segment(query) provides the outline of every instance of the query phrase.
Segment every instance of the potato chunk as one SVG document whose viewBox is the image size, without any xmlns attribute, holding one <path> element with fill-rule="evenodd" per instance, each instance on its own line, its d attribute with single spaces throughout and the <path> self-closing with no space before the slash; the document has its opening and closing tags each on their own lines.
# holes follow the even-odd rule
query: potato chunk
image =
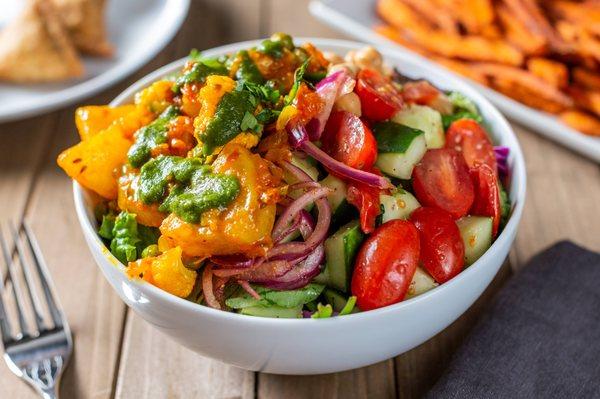
<svg viewBox="0 0 600 399">
<path fill-rule="evenodd" d="M 129 264 L 127 271 L 128 275 L 133 278 L 142 278 L 161 289 L 179 297 L 186 297 L 191 293 L 198 274 L 193 270 L 186 268 L 182 261 L 182 251 L 180 247 L 175 247 L 156 257 L 145 258 Z"/>
<path fill-rule="evenodd" d="M 77 181 L 83 186 L 94 191 L 103 197 L 109 199 L 117 199 L 117 180 L 114 174 L 115 169 L 127 162 L 127 152 L 132 143 L 124 137 L 119 126 L 113 124 L 111 127 L 64 151 L 57 157 L 57 163 L 69 176 Z"/>
<path fill-rule="evenodd" d="M 281 179 L 271 173 L 269 162 L 254 154 L 241 145 L 229 142 L 223 149 L 213 164 L 214 173 L 232 174 L 238 178 L 241 188 L 237 198 L 224 209 L 213 209 L 204 213 L 199 224 L 188 224 L 172 213 L 165 219 L 160 227 L 163 238 L 172 246 L 180 246 L 186 256 L 201 257 L 240 253 L 250 256 L 261 256 L 272 245 L 271 232 L 275 218 L 275 196 L 268 194 L 276 192 Z"/>
<path fill-rule="evenodd" d="M 76 110 L 75 117 L 75 121 L 81 140 L 85 140 L 107 128 L 114 122 L 120 118 L 130 113 L 136 109 L 135 105 L 130 104 L 116 107 L 106 106 L 88 106 L 80 107 Z"/>
</svg>

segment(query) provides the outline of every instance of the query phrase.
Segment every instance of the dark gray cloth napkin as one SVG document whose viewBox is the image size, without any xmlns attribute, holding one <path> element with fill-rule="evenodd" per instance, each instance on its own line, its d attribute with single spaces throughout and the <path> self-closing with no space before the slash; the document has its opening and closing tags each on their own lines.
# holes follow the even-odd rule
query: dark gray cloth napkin
<svg viewBox="0 0 600 399">
<path fill-rule="evenodd" d="M 449 368 L 426 397 L 429 398 L 600 398 L 600 254 L 589 251 L 570 242 L 559 242 L 536 256 L 503 287 L 492 305 L 455 355 Z"/>
</svg>

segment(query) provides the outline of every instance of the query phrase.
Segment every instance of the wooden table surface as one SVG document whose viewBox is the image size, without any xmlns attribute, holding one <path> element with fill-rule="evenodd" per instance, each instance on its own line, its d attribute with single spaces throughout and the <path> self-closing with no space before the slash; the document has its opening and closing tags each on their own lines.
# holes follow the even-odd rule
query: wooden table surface
<svg viewBox="0 0 600 399">
<path fill-rule="evenodd" d="M 509 259 L 488 290 L 470 310 L 448 328 L 424 344 L 400 356 L 362 369 L 321 376 L 280 376 L 244 371 L 197 355 L 164 337 L 127 308 L 105 281 L 87 249 L 73 209 L 71 182 L 55 164 L 57 153 L 78 141 L 73 120 L 75 106 L 26 120 L 0 125 L 0 222 L 7 219 L 18 220 L 25 215 L 30 220 L 47 260 L 74 335 L 76 351 L 62 381 L 63 398 L 287 398 L 419 397 L 436 381 L 450 360 L 452 354 L 476 321 L 494 294 L 513 271 L 517 270 L 534 254 L 558 240 L 569 239 L 588 248 L 600 250 L 600 170 L 598 165 L 517 125 L 513 125 L 525 153 L 528 175 L 527 202 L 517 238 Z M 185 24 L 171 44 L 139 72 L 122 83 L 83 103 L 104 105 L 130 84 L 161 65 L 186 55 L 191 48 L 202 49 L 233 42 L 267 36 L 276 31 L 284 31 L 297 36 L 344 37 L 314 20 L 307 11 L 307 0 L 194 0 Z M 35 398 L 34 394 L 4 366 L 0 364 L 0 398 Z"/>
</svg>

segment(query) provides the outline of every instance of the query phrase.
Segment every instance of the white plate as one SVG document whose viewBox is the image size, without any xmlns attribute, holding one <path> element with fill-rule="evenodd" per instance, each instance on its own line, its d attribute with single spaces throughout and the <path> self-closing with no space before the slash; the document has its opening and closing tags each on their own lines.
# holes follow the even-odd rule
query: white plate
<svg viewBox="0 0 600 399">
<path fill-rule="evenodd" d="M 108 0 L 107 17 L 110 40 L 115 48 L 115 54 L 109 59 L 84 56 L 84 62 L 86 73 L 83 78 L 63 83 L 27 85 L 17 85 L 0 83 L 0 121 L 7 121 L 47 112 L 77 101 L 94 94 L 125 78 L 146 63 L 168 44 L 181 25 L 188 12 L 190 0 Z M 16 0 L 0 0 L 0 27 L 4 26 L 17 13 L 21 3 Z"/>
<path fill-rule="evenodd" d="M 472 85 L 485 96 L 509 118 L 592 159 L 600 163 L 600 139 L 585 135 L 565 125 L 552 115 L 533 109 L 497 92 L 459 75 L 453 74 Z M 375 13 L 375 6 L 376 0 L 313 0 L 310 4 L 310 10 L 313 15 L 325 23 L 359 40 L 394 49 L 398 52 L 415 56 L 436 68 L 445 68 L 382 36 L 373 31 L 372 27 L 381 21 Z"/>
</svg>

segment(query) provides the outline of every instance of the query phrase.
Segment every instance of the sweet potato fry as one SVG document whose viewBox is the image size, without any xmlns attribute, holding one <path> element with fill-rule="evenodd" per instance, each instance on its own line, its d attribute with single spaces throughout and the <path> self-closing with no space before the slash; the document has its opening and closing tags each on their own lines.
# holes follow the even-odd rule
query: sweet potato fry
<svg viewBox="0 0 600 399">
<path fill-rule="evenodd" d="M 429 23 L 442 31 L 454 34 L 458 34 L 459 33 L 457 21 L 455 21 L 449 13 L 441 12 L 436 12 L 431 8 L 431 4 L 426 1 L 420 0 L 400 0 L 403 2 L 414 10 L 423 19 L 428 21 Z"/>
<path fill-rule="evenodd" d="M 509 42 L 521 50 L 527 55 L 533 55 L 537 56 L 546 54 L 548 50 L 548 42 L 545 36 L 528 29 L 522 21 L 514 17 L 504 5 L 499 5 L 496 10 L 498 16 L 503 25 L 506 38 Z"/>
<path fill-rule="evenodd" d="M 404 47 L 423 55 L 428 54 L 422 48 L 407 40 L 399 33 L 397 29 L 389 25 L 378 25 L 374 27 L 375 31 L 381 35 L 391 40 L 396 42 Z"/>
<path fill-rule="evenodd" d="M 463 62 L 447 58 L 436 56 L 430 56 L 431 59 L 447 68 L 476 82 L 484 85 L 488 85 L 488 80 L 485 74 L 470 68 L 468 64 Z"/>
<path fill-rule="evenodd" d="M 535 75 L 553 86 L 557 88 L 562 88 L 566 87 L 568 83 L 569 73 L 567 67 L 562 63 L 545 58 L 538 57 L 534 58 L 530 58 L 527 62 L 527 69 Z"/>
<path fill-rule="evenodd" d="M 561 0 L 547 1 L 549 11 L 551 15 L 558 19 L 564 19 L 575 25 L 583 26 L 591 32 L 600 36 L 600 2 L 591 2 L 587 1 L 581 2 L 577 2 Z"/>
<path fill-rule="evenodd" d="M 543 13 L 535 0 L 503 0 L 506 5 L 513 16 L 518 19 L 532 32 L 536 34 L 543 35 L 547 40 L 553 51 L 562 54 L 567 54 L 573 52 L 572 46 L 565 42 L 561 36 L 557 33 Z"/>
<path fill-rule="evenodd" d="M 377 11 L 381 17 L 397 29 L 405 39 L 413 42 L 428 51 L 442 56 L 467 60 L 478 61 L 495 62 L 512 65 L 521 65 L 523 61 L 523 55 L 520 51 L 500 40 L 487 39 L 483 37 L 471 35 L 463 36 L 449 34 L 436 29 L 430 29 L 420 20 L 415 12 L 403 3 L 397 0 L 380 0 L 377 4 Z"/>
<path fill-rule="evenodd" d="M 462 25 L 469 34 L 495 37 L 498 32 L 492 33 L 494 31 L 493 24 L 495 17 L 494 8 L 491 0 L 454 0 L 454 6 L 453 8 L 455 17 L 460 21 Z"/>
<path fill-rule="evenodd" d="M 584 87 L 588 89 L 600 91 L 600 72 L 592 71 L 584 68 L 578 67 L 572 68 L 572 78 L 575 83 L 580 86 Z"/>
<path fill-rule="evenodd" d="M 548 112 L 555 113 L 562 111 L 573 106 L 573 100 L 556 88 L 529 72 L 521 69 L 504 65 L 486 63 L 472 64 L 472 68 L 487 75 L 490 79 L 492 87 L 505 94 L 523 103 Z"/>
<path fill-rule="evenodd" d="M 584 112 L 573 110 L 562 112 L 559 116 L 562 121 L 573 128 L 577 130 L 586 134 L 596 136 L 600 136 L 600 119 Z"/>
<path fill-rule="evenodd" d="M 568 94 L 572 97 L 576 105 L 597 115 L 600 116 L 600 91 L 587 90 L 587 89 L 574 85 L 567 88 Z"/>
</svg>

